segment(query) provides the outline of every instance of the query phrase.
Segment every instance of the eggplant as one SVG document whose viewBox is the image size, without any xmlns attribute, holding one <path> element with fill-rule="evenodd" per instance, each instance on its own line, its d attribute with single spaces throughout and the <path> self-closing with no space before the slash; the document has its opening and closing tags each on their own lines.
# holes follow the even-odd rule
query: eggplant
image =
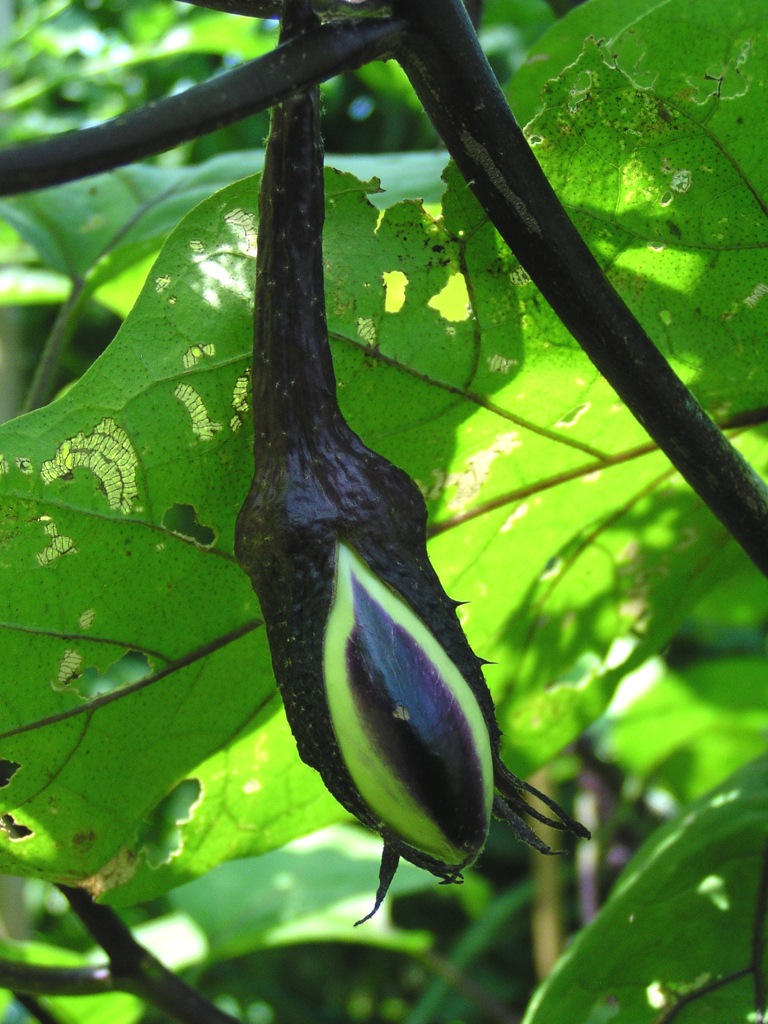
<svg viewBox="0 0 768 1024">
<path fill-rule="evenodd" d="M 373 914 L 385 895 L 401 857 L 450 882 L 460 881 L 462 869 L 473 863 L 485 845 L 491 813 L 508 821 L 520 839 L 543 852 L 552 852 L 528 825 L 525 815 L 584 837 L 586 829 L 508 770 L 499 754 L 500 733 L 480 660 L 471 650 L 456 615 L 457 603 L 447 596 L 427 556 L 426 509 L 422 495 L 406 473 L 366 446 L 348 426 L 339 408 L 325 315 L 322 237 L 324 214 L 323 159 L 317 90 L 292 96 L 273 109 L 260 189 L 253 367 L 254 477 L 236 524 L 236 556 L 251 580 L 262 609 L 275 675 L 301 758 L 319 773 L 328 789 L 344 807 L 383 838 L 384 847 Z M 304 1 L 286 5 L 281 38 L 307 30 L 315 18 Z M 554 814 L 552 818 L 528 806 L 525 794 L 538 796 Z"/>
</svg>

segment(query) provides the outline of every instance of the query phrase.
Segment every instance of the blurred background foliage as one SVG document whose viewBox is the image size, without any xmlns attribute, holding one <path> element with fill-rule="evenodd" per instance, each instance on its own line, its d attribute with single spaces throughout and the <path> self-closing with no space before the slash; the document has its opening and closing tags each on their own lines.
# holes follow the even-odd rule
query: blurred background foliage
<svg viewBox="0 0 768 1024">
<path fill-rule="evenodd" d="M 486 853 L 463 887 L 435 887 L 432 877 L 407 868 L 398 875 L 391 904 L 370 926 L 350 934 L 348 924 L 366 910 L 379 844 L 345 825 L 258 859 L 229 863 L 157 901 L 122 912 L 139 937 L 219 1004 L 251 1024 L 333 1024 L 344 1021 L 396 1024 L 519 1022 L 538 978 L 546 976 L 570 935 L 602 905 L 622 867 L 659 823 L 765 749 L 768 709 L 765 693 L 768 593 L 747 565 L 697 606 L 667 650 L 623 682 L 606 715 L 536 781 L 539 786 L 575 796 L 577 816 L 595 830 L 595 842 L 575 858 L 543 860 L 516 842 L 509 831 L 493 828 Z M 0 0 L 0 141 L 5 145 L 95 123 L 183 89 L 274 46 L 276 25 L 163 0 Z M 421 154 L 432 169 L 440 145 L 398 65 L 377 63 L 323 86 L 325 148 L 332 154 Z M 65 284 L 9 224 L 0 224 L 0 417 L 15 415 L 66 290 Z M 44 884 L 13 879 L 0 881 L 0 935 L 35 942 L 26 947 L 37 962 L 63 962 L 91 945 L 56 891 Z M 500 82 L 506 86 L 540 36 L 574 4 L 536 0 L 487 0 L 480 37 Z M 60 369 L 59 389 L 78 378 L 115 335 L 127 299 L 114 296 L 95 292 L 84 308 Z M 269 123 L 265 113 L 177 148 L 153 161 L 169 171 L 193 167 L 225 154 L 259 151 Z M 158 1019 L 128 996 L 50 1003 L 61 1020 L 126 1022 Z M 171 805 L 153 841 L 172 844 L 178 816 Z M 18 1004 L 0 994 L 2 1024 L 26 1019 Z M 135 295 L 144 263 L 125 279 L 126 295 Z M 737 699 L 727 683 L 735 677 L 741 682 Z"/>
</svg>

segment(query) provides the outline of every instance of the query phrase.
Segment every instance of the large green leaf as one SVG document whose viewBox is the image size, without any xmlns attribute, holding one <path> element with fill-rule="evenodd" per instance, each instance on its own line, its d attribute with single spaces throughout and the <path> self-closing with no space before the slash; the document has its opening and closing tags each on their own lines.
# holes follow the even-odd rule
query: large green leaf
<svg viewBox="0 0 768 1024">
<path fill-rule="evenodd" d="M 605 752 L 626 772 L 640 777 L 645 783 L 663 787 L 684 803 L 709 789 L 726 775 L 765 751 L 768 731 L 768 695 L 766 691 L 766 660 L 764 655 L 712 658 L 675 672 L 660 670 L 657 675 L 641 671 L 637 677 L 629 676 L 619 691 L 605 723 Z"/>
<path fill-rule="evenodd" d="M 145 898 L 204 871 L 222 859 L 262 852 L 341 815 L 313 774 L 299 763 L 279 712 L 257 605 L 232 556 L 234 518 L 251 475 L 247 383 L 255 229 L 255 180 L 228 187 L 195 209 L 170 237 L 134 310 L 109 351 L 71 391 L 48 408 L 8 425 L 0 432 L 5 674 L 0 691 L 4 767 L 2 869 L 88 883 L 118 901 Z M 363 439 L 417 478 L 430 507 L 431 554 L 451 596 L 470 601 L 461 614 L 476 652 L 497 663 L 486 669 L 516 772 L 542 763 L 602 713 L 621 674 L 662 645 L 698 596 L 744 563 L 722 529 L 679 480 L 554 317 L 452 171 L 440 221 L 415 202 L 400 203 L 380 215 L 352 177 L 329 170 L 325 253 L 329 320 L 342 409 Z M 691 89 L 674 103 L 627 75 L 591 43 L 547 93 L 544 110 L 529 130 L 543 163 L 608 272 L 662 348 L 761 471 L 768 460 L 763 410 L 767 371 L 756 340 L 766 333 L 765 219 L 759 200 L 766 173 L 736 122 L 765 119 L 765 92 L 755 87 L 726 101 Z M 149 671 L 148 685 L 98 705 L 82 700 L 116 681 L 93 678 L 118 662 L 121 673 Z M 669 29 L 689 3 L 665 3 L 642 44 L 655 53 Z M 722 49 L 722 36 L 707 35 L 710 65 Z M 758 3 L 744 3 L 756 36 Z M 698 47 L 687 74 L 695 74 L 704 58 Z"/>
<path fill-rule="evenodd" d="M 172 227 L 198 203 L 222 186 L 261 169 L 263 150 L 221 155 L 200 166 L 180 168 L 164 168 L 139 164 L 87 179 L 0 201 L 0 216 L 34 247 L 47 266 L 72 280 L 86 280 L 90 291 L 96 289 L 148 254 L 155 254 Z"/>
<path fill-rule="evenodd" d="M 3 731 L 68 711 L 76 716 L 2 740 L 2 754 L 13 777 L 3 792 L 11 809 L 2 857 L 9 868 L 74 880 L 109 865 L 91 882 L 95 891 L 131 877 L 137 866 L 154 873 L 139 853 L 138 824 L 184 774 L 225 747 L 224 758 L 198 772 L 200 824 L 203 804 L 221 826 L 231 808 L 244 827 L 228 834 L 240 853 L 269 847 L 341 815 L 312 773 L 302 768 L 286 738 L 269 724 L 276 709 L 273 680 L 256 602 L 232 555 L 233 521 L 249 478 L 247 371 L 253 265 L 253 221 L 241 204 L 255 204 L 254 180 L 214 199 L 186 220 L 114 346 L 77 387 L 50 407 L 4 427 L 2 523 L 4 635 L 8 669 L 3 688 Z M 129 652 L 158 682 L 94 712 L 83 704 L 83 695 L 110 684 L 93 679 Z M 238 743 L 241 730 L 255 733 Z M 255 809 L 266 801 L 263 820 Z M 245 797 L 247 812 L 236 810 Z"/>
<path fill-rule="evenodd" d="M 657 832 L 628 865 L 612 895 L 592 924 L 579 934 L 529 1008 L 524 1024 L 609 1024 L 662 1024 L 673 1019 L 689 1022 L 756 1020 L 765 989 L 764 942 L 768 827 L 768 762 L 765 758 L 750 765 Z"/>
<path fill-rule="evenodd" d="M 381 856 L 380 841 L 355 826 L 337 826 L 305 838 L 260 858 L 232 861 L 201 878 L 176 890 L 171 897 L 172 905 L 195 921 L 204 931 L 209 943 L 209 961 L 222 960 L 281 945 L 318 941 L 337 941 L 373 945 L 415 955 L 431 947 L 433 939 L 429 932 L 400 929 L 392 923 L 388 902 L 366 927 L 355 929 L 350 926 L 370 912 L 372 901 L 371 878 L 375 878 Z M 389 894 L 391 898 L 432 888 L 429 876 L 406 862 L 396 876 Z"/>
<path fill-rule="evenodd" d="M 135 302 L 162 243 L 181 217 L 219 188 L 262 169 L 264 151 L 259 149 L 222 154 L 199 165 L 177 168 L 135 165 L 91 178 L 0 201 L 0 213 L 9 248 L 15 234 L 35 249 L 48 270 L 29 265 L 29 253 L 19 246 L 7 253 L 7 261 L 17 263 L 0 272 L 0 304 L 61 303 L 76 280 L 84 282 L 86 294 L 94 293 L 99 301 L 124 317 Z M 336 167 L 349 171 L 366 180 L 377 174 L 381 189 L 372 194 L 372 200 L 383 208 L 403 198 L 417 195 L 429 202 L 438 204 L 443 188 L 440 176 L 446 157 L 442 151 L 390 154 L 385 165 L 374 156 L 337 156 L 329 158 Z"/>
</svg>

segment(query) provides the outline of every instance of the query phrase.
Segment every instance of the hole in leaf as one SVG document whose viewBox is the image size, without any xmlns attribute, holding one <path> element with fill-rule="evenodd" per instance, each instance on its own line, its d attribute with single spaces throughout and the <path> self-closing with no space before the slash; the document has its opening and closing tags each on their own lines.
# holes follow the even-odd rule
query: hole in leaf
<svg viewBox="0 0 768 1024">
<path fill-rule="evenodd" d="M 7 786 L 21 766 L 16 762 L 0 758 L 0 788 Z"/>
<path fill-rule="evenodd" d="M 186 779 L 177 785 L 153 810 L 140 827 L 137 837 L 137 849 L 143 852 L 150 867 L 157 868 L 170 862 L 172 858 L 180 853 L 183 847 L 182 826 L 191 820 L 202 793 L 202 787 L 198 779 Z"/>
<path fill-rule="evenodd" d="M 555 426 L 559 428 L 566 428 L 574 426 L 583 415 L 588 412 L 591 406 L 591 402 L 584 402 L 573 408 L 556 422 Z"/>
<path fill-rule="evenodd" d="M 384 272 L 382 278 L 385 289 L 385 312 L 390 313 L 396 313 L 400 311 L 405 303 L 406 295 L 406 290 L 408 283 L 408 277 L 401 271 L 397 271 Z"/>
<path fill-rule="evenodd" d="M 216 539 L 216 532 L 210 527 L 200 523 L 195 509 L 192 505 L 176 503 L 164 511 L 162 519 L 162 526 L 168 530 L 203 547 L 211 547 Z"/>
<path fill-rule="evenodd" d="M 437 310 L 443 319 L 453 322 L 458 322 L 467 320 L 470 314 L 470 302 L 465 279 L 463 274 L 457 272 L 450 277 L 443 289 L 429 300 L 428 306 Z"/>
<path fill-rule="evenodd" d="M 559 575 L 563 567 L 563 560 L 558 556 L 553 556 L 547 561 L 539 578 L 540 581 L 545 581 L 553 578 Z"/>
<path fill-rule="evenodd" d="M 33 835 L 32 830 L 16 821 L 11 814 L 4 814 L 0 816 L 0 831 L 5 833 L 11 841 L 19 841 Z"/>
<path fill-rule="evenodd" d="M 141 680 L 152 672 L 152 667 L 146 655 L 137 651 L 129 651 L 105 670 L 101 672 L 92 666 L 85 670 L 78 679 L 77 690 L 83 698 L 89 699 L 118 690 Z"/>
</svg>

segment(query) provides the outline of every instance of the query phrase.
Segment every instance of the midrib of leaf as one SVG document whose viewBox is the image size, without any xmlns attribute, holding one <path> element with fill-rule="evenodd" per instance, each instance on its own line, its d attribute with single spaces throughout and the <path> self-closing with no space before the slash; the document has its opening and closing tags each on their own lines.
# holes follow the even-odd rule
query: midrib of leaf
<svg viewBox="0 0 768 1024">
<path fill-rule="evenodd" d="M 658 446 L 652 442 L 612 455 L 603 455 L 600 459 L 572 470 L 541 479 L 533 484 L 510 491 L 489 501 L 479 503 L 469 511 L 433 522 L 429 528 L 429 536 L 435 536 L 510 504 L 514 504 L 523 499 L 546 491 L 568 482 L 588 476 L 592 473 L 621 465 L 659 451 Z M 730 427 L 727 421 L 719 426 L 733 438 L 738 437 L 746 427 Z M 756 426 L 768 423 L 768 410 L 751 425 Z M 674 470 L 670 469 L 659 478 L 659 483 L 673 475 Z M 619 510 L 620 515 L 625 510 Z"/>
<path fill-rule="evenodd" d="M 332 339 L 341 342 L 365 354 L 366 358 L 373 362 L 378 362 L 404 373 L 426 385 L 453 395 L 472 406 L 484 409 L 496 415 L 502 420 L 513 424 L 541 437 L 555 442 L 567 448 L 571 448 L 591 456 L 600 461 L 601 465 L 609 464 L 610 458 L 591 446 L 557 433 L 502 408 L 483 395 L 472 391 L 467 388 L 456 386 L 429 376 L 410 366 L 377 350 L 372 351 L 356 339 L 348 335 L 344 335 L 337 331 L 331 331 L 330 335 Z"/>
</svg>

